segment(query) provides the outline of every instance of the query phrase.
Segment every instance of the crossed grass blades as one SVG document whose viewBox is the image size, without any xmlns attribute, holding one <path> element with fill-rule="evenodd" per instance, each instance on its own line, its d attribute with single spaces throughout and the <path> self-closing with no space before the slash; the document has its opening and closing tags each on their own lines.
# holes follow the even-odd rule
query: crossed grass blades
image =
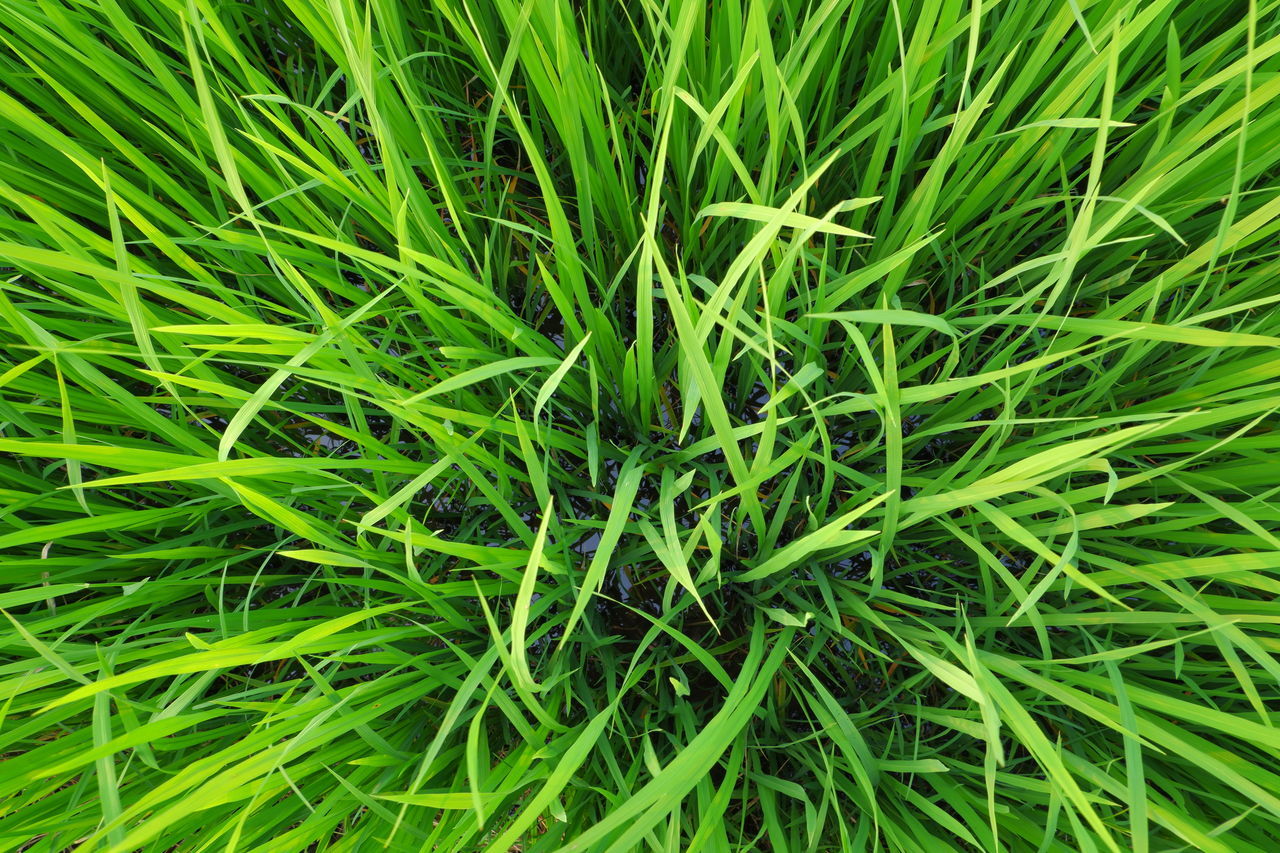
<svg viewBox="0 0 1280 853">
<path fill-rule="evenodd" d="M 3 572 L 0 847 L 16 850 L 849 851 L 1271 851 L 1279 834 L 1280 438 L 1280 8 L 1276 2 L 1025 0 L 464 1 L 5 0 L 0 5 L 0 453 Z"/>
</svg>

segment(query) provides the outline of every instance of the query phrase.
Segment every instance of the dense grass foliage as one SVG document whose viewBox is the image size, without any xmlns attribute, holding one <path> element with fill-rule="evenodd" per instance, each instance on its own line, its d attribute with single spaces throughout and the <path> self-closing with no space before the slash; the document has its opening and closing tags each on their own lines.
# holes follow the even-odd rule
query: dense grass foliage
<svg viewBox="0 0 1280 853">
<path fill-rule="evenodd" d="M 190 851 L 1272 851 L 1280 834 L 1280 432 L 1280 3 L 1275 0 L 729 0 L 433 0 L 0 0 L 0 636 L 0 848 L 29 850 Z"/>
</svg>

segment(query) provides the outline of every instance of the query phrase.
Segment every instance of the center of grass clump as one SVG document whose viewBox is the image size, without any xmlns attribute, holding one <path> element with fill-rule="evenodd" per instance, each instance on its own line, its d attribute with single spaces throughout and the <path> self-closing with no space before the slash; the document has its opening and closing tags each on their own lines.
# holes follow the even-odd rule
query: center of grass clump
<svg viewBox="0 0 1280 853">
<path fill-rule="evenodd" d="M 843 595 L 864 595 L 878 558 L 869 550 L 844 544 L 842 539 L 861 539 L 852 520 L 849 526 L 820 522 L 813 490 L 847 485 L 843 476 L 827 484 L 806 481 L 805 455 L 797 450 L 779 464 L 763 467 L 748 480 L 755 507 L 742 499 L 748 489 L 734 486 L 733 452 L 717 442 L 701 409 L 685 420 L 675 386 L 664 388 L 665 421 L 649 429 L 637 450 L 609 446 L 595 490 L 597 499 L 575 498 L 568 501 L 584 532 L 569 549 L 576 577 L 591 577 L 593 567 L 602 568 L 590 611 L 589 630 L 594 638 L 578 643 L 586 676 L 597 686 L 638 666 L 651 668 L 652 682 L 635 700 L 664 714 L 680 715 L 680 706 L 691 708 L 699 719 L 716 711 L 743 672 L 754 633 L 794 631 L 793 647 L 815 666 L 817 682 L 860 703 L 884 699 L 897 678 L 914 669 L 898 646 L 880 641 L 872 623 L 842 622 L 837 632 L 813 615 Z M 728 410 L 739 429 L 779 418 L 764 411 L 773 394 L 763 382 L 754 382 L 746 395 L 727 389 L 717 404 Z M 874 422 L 846 430 L 835 440 L 845 457 L 867 449 L 877 438 Z M 768 453 L 776 437 L 750 435 L 738 449 L 738 458 Z M 908 586 L 891 560 L 891 573 L 881 588 L 897 591 Z M 605 495 L 629 500 L 625 521 L 616 515 L 614 501 Z M 615 442 L 627 438 L 627 429 L 616 426 L 608 433 Z M 783 680 L 777 681 L 777 701 L 790 701 Z M 550 631 L 546 653 L 561 635 Z M 817 533 L 824 538 L 809 545 L 804 537 Z M 621 532 L 605 542 L 611 523 Z"/>
</svg>

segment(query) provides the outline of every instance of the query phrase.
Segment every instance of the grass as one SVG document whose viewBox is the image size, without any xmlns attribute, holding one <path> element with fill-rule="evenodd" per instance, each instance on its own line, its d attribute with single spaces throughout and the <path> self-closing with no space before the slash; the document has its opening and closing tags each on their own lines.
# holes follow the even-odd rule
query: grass
<svg viewBox="0 0 1280 853">
<path fill-rule="evenodd" d="M 0 0 L 0 645 L 0 849 L 34 851 L 1138 851 L 1271 851 L 1280 833 L 1280 431 L 1280 4 L 1274 0 L 959 0 L 527 1 L 267 0 Z"/>
</svg>

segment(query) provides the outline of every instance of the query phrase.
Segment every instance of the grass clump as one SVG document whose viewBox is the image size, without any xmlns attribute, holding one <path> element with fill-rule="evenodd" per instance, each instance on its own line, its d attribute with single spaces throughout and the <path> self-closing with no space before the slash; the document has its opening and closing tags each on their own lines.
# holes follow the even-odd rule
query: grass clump
<svg viewBox="0 0 1280 853">
<path fill-rule="evenodd" d="M 852 0 L 697 2 L 294 0 L 0 1 L 0 551 L 4 552 L 0 848 L 61 850 L 1271 851 L 1280 832 L 1278 407 L 1280 403 L 1280 5 L 1275 2 Z"/>
</svg>

